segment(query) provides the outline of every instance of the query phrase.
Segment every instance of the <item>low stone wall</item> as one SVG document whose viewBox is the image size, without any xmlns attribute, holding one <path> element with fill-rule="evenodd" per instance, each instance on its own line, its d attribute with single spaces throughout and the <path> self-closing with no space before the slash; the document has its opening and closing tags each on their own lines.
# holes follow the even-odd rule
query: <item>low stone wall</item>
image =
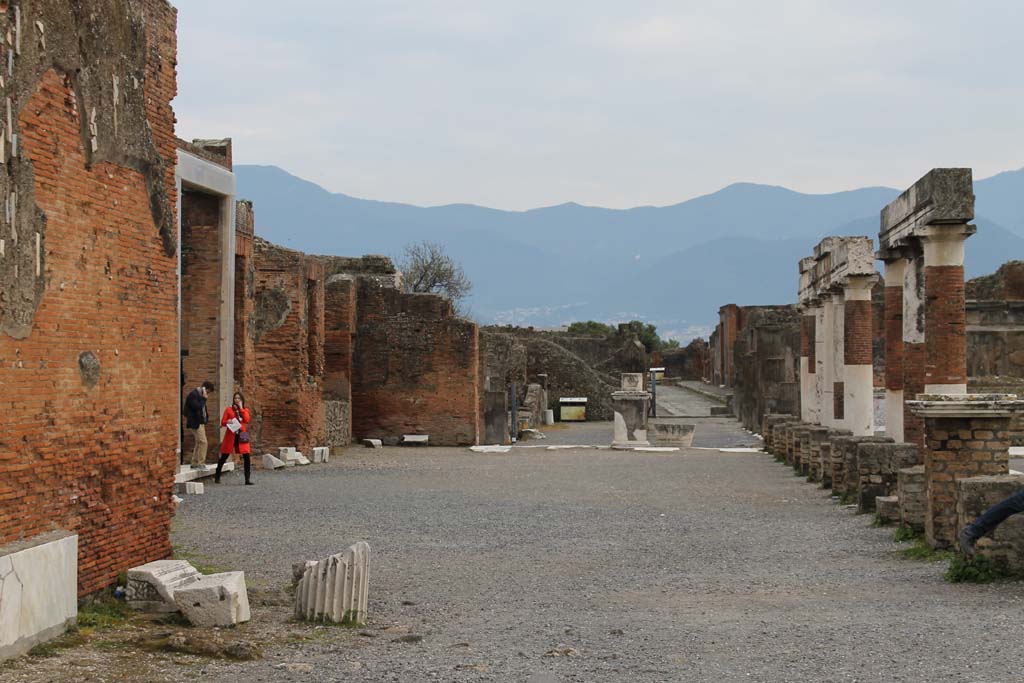
<svg viewBox="0 0 1024 683">
<path fill-rule="evenodd" d="M 918 447 L 912 444 L 896 443 L 860 443 L 857 448 L 857 498 L 858 512 L 865 513 L 874 511 L 876 507 L 876 498 L 889 496 L 897 491 L 898 476 L 901 469 L 918 465 L 921 457 Z"/>
<path fill-rule="evenodd" d="M 897 483 L 897 493 L 900 503 L 900 525 L 919 533 L 923 533 L 925 524 L 926 504 L 927 500 L 925 470 L 923 465 L 918 465 L 913 467 L 901 469 L 898 474 Z"/>
<path fill-rule="evenodd" d="M 961 479 L 956 482 L 957 491 L 956 514 L 958 532 L 987 509 L 1024 488 L 1024 476 L 1016 475 L 970 477 Z M 991 538 L 980 541 L 977 546 L 978 552 L 990 558 L 999 570 L 1006 573 L 1020 574 L 1024 572 L 1024 515 L 1017 515 L 1008 519 L 993 532 Z"/>
</svg>

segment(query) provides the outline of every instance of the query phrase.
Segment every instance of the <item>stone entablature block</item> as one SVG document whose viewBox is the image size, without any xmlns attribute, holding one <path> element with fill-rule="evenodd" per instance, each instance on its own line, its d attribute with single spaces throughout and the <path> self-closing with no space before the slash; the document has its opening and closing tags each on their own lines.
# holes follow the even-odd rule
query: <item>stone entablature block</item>
<svg viewBox="0 0 1024 683">
<path fill-rule="evenodd" d="M 882 210 L 879 238 L 880 244 L 880 258 L 886 258 L 887 254 L 910 246 L 907 240 L 925 235 L 929 226 L 968 224 L 974 217 L 974 200 L 972 172 L 971 168 L 934 168 Z"/>
</svg>

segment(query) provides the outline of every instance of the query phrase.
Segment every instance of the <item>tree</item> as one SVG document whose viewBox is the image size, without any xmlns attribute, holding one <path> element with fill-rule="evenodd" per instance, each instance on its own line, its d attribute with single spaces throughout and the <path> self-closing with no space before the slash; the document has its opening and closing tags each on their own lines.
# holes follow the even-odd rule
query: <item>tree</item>
<svg viewBox="0 0 1024 683">
<path fill-rule="evenodd" d="M 459 309 L 472 290 L 472 284 L 461 266 L 448 255 L 440 244 L 428 241 L 423 241 L 406 246 L 403 255 L 397 260 L 397 266 L 403 275 L 403 287 L 405 291 L 416 293 L 432 293 L 441 295 L 448 299 Z"/>
<path fill-rule="evenodd" d="M 614 334 L 615 330 L 612 326 L 592 320 L 584 322 L 575 322 L 570 324 L 567 329 L 567 333 L 574 336 L 586 336 L 607 337 Z"/>
</svg>

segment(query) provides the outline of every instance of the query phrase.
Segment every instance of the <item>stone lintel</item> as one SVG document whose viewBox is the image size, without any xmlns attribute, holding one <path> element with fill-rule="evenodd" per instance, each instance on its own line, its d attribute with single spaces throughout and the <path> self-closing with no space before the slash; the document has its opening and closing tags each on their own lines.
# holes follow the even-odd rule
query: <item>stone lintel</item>
<svg viewBox="0 0 1024 683">
<path fill-rule="evenodd" d="M 919 394 L 915 400 L 907 401 L 906 404 L 914 414 L 922 417 L 937 418 L 1008 417 L 1024 411 L 1024 400 L 1020 400 L 1016 394 Z"/>
<path fill-rule="evenodd" d="M 819 299 L 834 291 L 842 291 L 849 278 L 862 277 L 877 277 L 874 262 L 875 257 L 872 238 L 865 236 L 855 237 L 827 237 L 814 247 L 814 256 L 800 260 L 800 303 L 806 306 L 812 301 Z"/>
<path fill-rule="evenodd" d="M 882 210 L 879 235 L 880 253 L 884 255 L 907 245 L 910 239 L 920 237 L 929 226 L 968 224 L 974 217 L 974 200 L 972 172 L 971 168 L 935 168 L 929 172 Z"/>
</svg>

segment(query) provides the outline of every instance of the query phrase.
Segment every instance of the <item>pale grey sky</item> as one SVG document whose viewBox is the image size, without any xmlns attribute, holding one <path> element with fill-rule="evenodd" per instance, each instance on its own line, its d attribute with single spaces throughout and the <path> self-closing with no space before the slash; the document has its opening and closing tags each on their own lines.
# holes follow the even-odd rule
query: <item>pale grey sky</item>
<svg viewBox="0 0 1024 683">
<path fill-rule="evenodd" d="M 274 164 L 331 190 L 361 197 L 429 205 L 462 202 L 519 210 L 569 201 L 612 207 L 675 203 L 740 180 L 776 184 L 807 192 L 829 192 L 869 185 L 907 186 L 932 166 L 973 166 L 977 178 L 1024 166 L 1024 3 L 1019 0 L 674 0 L 521 0 L 500 2 L 483 0 L 172 0 L 179 10 L 179 95 L 175 103 L 181 137 L 234 137 L 236 163 Z"/>
</svg>

